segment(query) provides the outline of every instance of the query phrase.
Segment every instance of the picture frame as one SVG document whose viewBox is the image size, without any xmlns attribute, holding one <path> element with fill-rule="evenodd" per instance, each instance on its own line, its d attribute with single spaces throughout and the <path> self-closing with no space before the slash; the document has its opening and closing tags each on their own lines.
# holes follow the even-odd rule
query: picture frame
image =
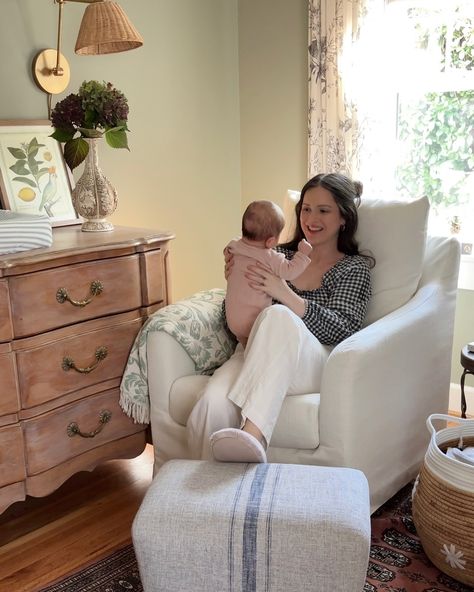
<svg viewBox="0 0 474 592">
<path fill-rule="evenodd" d="M 83 222 L 75 211 L 72 200 L 73 178 L 64 160 L 60 143 L 51 137 L 53 130 L 50 120 L 0 120 L 0 208 L 27 214 L 45 214 L 49 216 L 53 227 L 77 224 Z"/>
</svg>

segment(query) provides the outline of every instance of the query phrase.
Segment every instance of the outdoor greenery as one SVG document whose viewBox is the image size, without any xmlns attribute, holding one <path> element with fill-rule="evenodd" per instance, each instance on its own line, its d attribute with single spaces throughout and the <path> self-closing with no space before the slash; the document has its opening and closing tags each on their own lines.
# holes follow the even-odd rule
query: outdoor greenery
<svg viewBox="0 0 474 592">
<path fill-rule="evenodd" d="M 466 91 L 435 93 L 428 93 L 417 103 L 400 109 L 399 118 L 399 138 L 409 143 L 409 149 L 406 155 L 406 160 L 398 167 L 397 178 L 401 188 L 406 189 L 411 196 L 428 195 L 433 205 L 453 205 L 462 202 L 461 195 L 463 176 L 458 175 L 458 181 L 452 184 L 447 195 L 444 188 L 443 181 L 448 169 L 465 173 L 474 171 L 474 90 Z"/>
<path fill-rule="evenodd" d="M 404 104 L 403 98 L 400 102 L 398 117 L 398 135 L 405 149 L 403 160 L 397 170 L 398 189 L 411 196 L 428 195 L 433 206 L 441 206 L 461 205 L 469 199 L 463 188 L 467 173 L 474 172 L 474 82 L 471 90 L 457 90 L 427 93 L 416 102 Z M 474 18 L 458 18 L 450 28 L 440 23 L 430 30 L 427 26 L 422 9 L 415 9 L 411 15 L 416 21 L 416 29 L 419 36 L 419 47 L 427 49 L 434 36 L 439 52 L 439 68 L 441 73 L 452 71 L 474 72 Z M 446 184 L 447 177 L 452 181 Z"/>
</svg>

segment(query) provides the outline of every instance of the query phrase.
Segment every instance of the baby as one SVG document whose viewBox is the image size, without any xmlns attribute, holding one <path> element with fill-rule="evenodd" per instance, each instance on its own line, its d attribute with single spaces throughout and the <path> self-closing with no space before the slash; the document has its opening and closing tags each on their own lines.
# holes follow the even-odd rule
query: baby
<svg viewBox="0 0 474 592">
<path fill-rule="evenodd" d="M 280 207 L 269 201 L 262 200 L 251 202 L 244 213 L 242 221 L 242 238 L 230 241 L 227 247 L 234 256 L 234 263 L 227 281 L 227 291 L 225 300 L 226 318 L 229 328 L 245 348 L 251 329 L 256 318 L 261 311 L 272 303 L 271 297 L 250 287 L 245 276 L 248 265 L 260 262 L 282 279 L 291 280 L 299 276 L 310 262 L 311 245 L 304 239 L 300 241 L 297 251 L 292 259 L 286 259 L 285 255 L 274 250 L 285 223 L 284 215 Z"/>
</svg>

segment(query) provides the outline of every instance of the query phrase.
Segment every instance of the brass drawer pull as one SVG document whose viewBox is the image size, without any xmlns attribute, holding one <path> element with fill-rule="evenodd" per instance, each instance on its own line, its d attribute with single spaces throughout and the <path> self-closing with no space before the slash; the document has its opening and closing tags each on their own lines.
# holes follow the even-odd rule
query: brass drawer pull
<svg viewBox="0 0 474 592">
<path fill-rule="evenodd" d="M 102 431 L 103 427 L 107 423 L 111 420 L 112 413 L 107 410 L 102 410 L 99 415 L 99 426 L 94 430 L 90 432 L 82 432 L 76 422 L 71 422 L 67 427 L 67 436 L 72 437 L 78 435 L 84 438 L 92 438 Z"/>
<path fill-rule="evenodd" d="M 99 295 L 103 292 L 103 287 L 102 283 L 98 280 L 91 281 L 90 290 L 90 296 L 82 300 L 73 300 L 68 294 L 67 289 L 62 287 L 57 290 L 56 296 L 56 300 L 61 304 L 68 301 L 74 306 L 81 307 L 88 305 L 92 301 L 94 297 Z"/>
<path fill-rule="evenodd" d="M 99 364 L 103 360 L 107 357 L 108 353 L 107 347 L 103 346 L 100 346 L 96 349 L 95 354 L 96 362 L 91 365 L 87 367 L 82 368 L 77 366 L 71 357 L 67 356 L 64 357 L 62 363 L 62 369 L 65 371 L 69 371 L 71 368 L 80 373 L 87 374 L 93 371 Z"/>
</svg>

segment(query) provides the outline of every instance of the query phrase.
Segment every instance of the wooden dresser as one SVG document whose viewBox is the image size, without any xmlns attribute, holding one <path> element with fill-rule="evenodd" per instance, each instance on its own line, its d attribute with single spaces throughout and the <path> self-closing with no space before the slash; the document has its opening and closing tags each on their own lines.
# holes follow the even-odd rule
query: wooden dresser
<svg viewBox="0 0 474 592">
<path fill-rule="evenodd" d="M 168 250 L 171 233 L 136 228 L 118 227 L 110 233 L 83 233 L 78 225 L 53 229 L 53 246 L 0 257 L 0 513 L 12 503 L 24 499 L 26 495 L 43 496 L 52 492 L 75 472 L 92 469 L 103 461 L 114 458 L 131 458 L 141 453 L 145 445 L 145 425 L 133 423 L 118 406 L 120 380 L 134 339 L 147 316 L 169 302 L 169 279 Z"/>
</svg>

